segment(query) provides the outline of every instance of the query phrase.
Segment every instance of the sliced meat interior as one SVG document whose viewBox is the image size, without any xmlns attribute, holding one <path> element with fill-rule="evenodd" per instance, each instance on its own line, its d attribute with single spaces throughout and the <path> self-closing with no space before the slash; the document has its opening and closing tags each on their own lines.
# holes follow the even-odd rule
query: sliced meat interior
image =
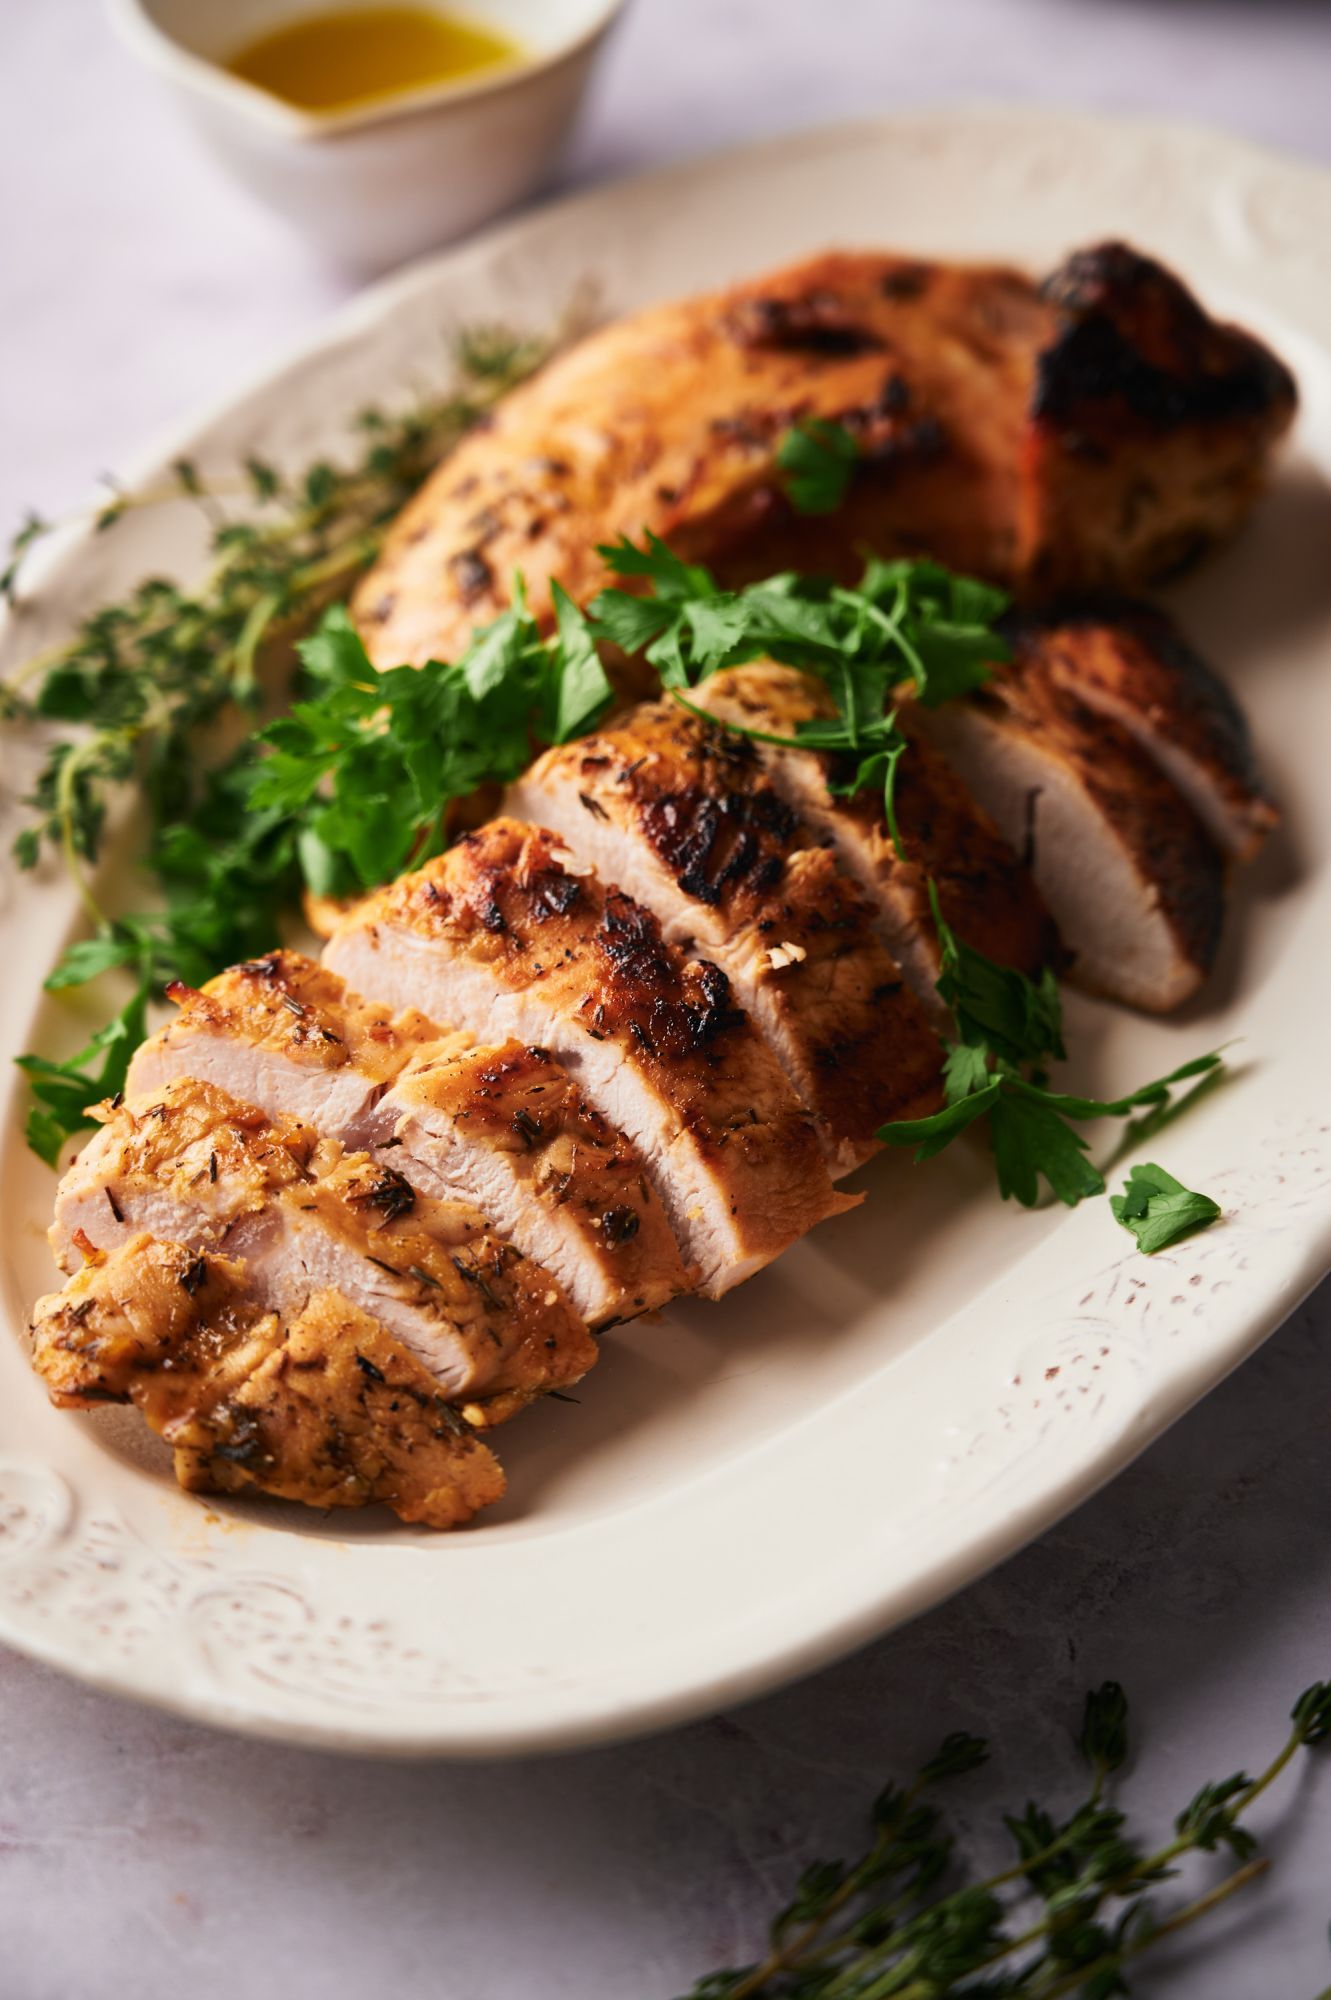
<svg viewBox="0 0 1331 2000">
<path fill-rule="evenodd" d="M 875 1150 L 878 1125 L 934 1107 L 942 1056 L 923 1009 L 875 927 L 873 907 L 772 784 L 752 743 L 665 700 L 636 708 L 614 727 L 545 753 L 508 791 L 508 811 L 557 831 L 574 855 L 653 912 L 666 938 L 687 951 L 702 949 L 723 969 L 739 1002 L 769 1043 L 814 1118 L 834 1175 L 852 1170 Z"/>
<path fill-rule="evenodd" d="M 1215 960 L 1224 910 L 1224 869 L 1218 853 L 1192 809 L 1125 730 L 1087 708 L 1054 679 L 1040 656 L 1032 654 L 998 673 L 985 689 L 970 698 L 928 710 L 907 704 L 899 711 L 906 733 L 923 737 L 942 755 L 1029 866 L 1068 953 L 1072 977 L 1094 990 L 1152 1012 L 1169 1011 L 1194 994 Z"/>
<path fill-rule="evenodd" d="M 898 764 L 894 801 L 904 852 L 897 854 L 877 791 L 844 796 L 832 788 L 853 778 L 851 761 L 831 754 L 764 743 L 754 745 L 774 785 L 815 836 L 829 844 L 842 868 L 874 903 L 881 938 L 936 1023 L 946 1018 L 935 991 L 940 952 L 927 889 L 932 878 L 945 922 L 977 950 L 1030 976 L 1059 956 L 1056 932 L 1028 870 L 942 759 L 920 740 Z M 696 700 L 723 721 L 788 739 L 803 722 L 836 713 L 828 691 L 814 676 L 765 660 L 713 675 L 694 691 Z"/>
<path fill-rule="evenodd" d="M 636 1149 L 592 1108 L 548 1051 L 516 1042 L 476 1047 L 469 1036 L 446 1033 L 418 1012 L 394 1013 L 360 999 L 335 974 L 297 952 L 279 951 L 222 973 L 201 992 L 175 988 L 180 1013 L 136 1053 L 128 1078 L 131 1094 L 152 1092 L 181 1077 L 203 1078 L 276 1118 L 304 1118 L 347 1147 L 371 1149 L 423 1195 L 475 1204 L 500 1234 L 554 1274 L 583 1318 L 596 1326 L 654 1309 L 690 1285 L 668 1222 Z"/>
<path fill-rule="evenodd" d="M 314 1290 L 333 1288 L 376 1319 L 420 1359 L 443 1390 L 482 1422 L 500 1421 L 533 1396 L 576 1380 L 595 1362 L 596 1345 L 551 1275 L 495 1236 L 478 1209 L 419 1195 L 403 1177 L 366 1154 L 344 1154 L 331 1141 L 315 1144 L 308 1128 L 279 1126 L 210 1085 L 180 1078 L 159 1094 L 131 1100 L 112 1112 L 61 1183 L 51 1241 L 61 1268 L 72 1269 L 75 1251 L 112 1249 L 139 1232 L 244 1259 L 251 1296 L 264 1308 L 288 1315 L 301 1312 Z"/>
<path fill-rule="evenodd" d="M 234 1259 L 139 1233 L 109 1254 L 95 1252 L 63 1290 L 38 1301 L 32 1325 L 34 1363 L 55 1403 L 69 1408 L 130 1401 L 174 1450 L 177 1478 L 190 1491 L 256 1492 L 323 1508 L 383 1502 L 403 1520 L 442 1529 L 459 1524 L 504 1494 L 504 1475 L 493 1456 L 443 1398 L 429 1373 L 382 1325 L 333 1290 L 316 1291 L 292 1318 L 259 1310 L 249 1292 L 245 1265 Z"/>
<path fill-rule="evenodd" d="M 441 1198 L 472 1198 L 501 1232 L 558 1277 L 585 1320 L 598 1327 L 655 1309 L 693 1285 L 639 1149 L 597 1112 L 566 1070 L 546 1049 L 512 1039 L 500 1045 L 418 1056 L 402 1073 L 379 1107 L 390 1132 L 375 1156 L 402 1169 L 416 1187 Z"/>
<path fill-rule="evenodd" d="M 305 1122 L 325 1135 L 352 1146 L 365 1145 L 381 1133 L 373 1112 L 388 1087 L 416 1053 L 438 1047 L 446 1032 L 415 1010 L 396 1013 L 366 1003 L 314 960 L 294 951 L 277 950 L 224 971 L 199 992 L 178 984 L 169 990 L 180 1012 L 134 1053 L 125 1087 L 130 1095 L 152 1094 L 183 1075 L 212 1085 L 273 1115 Z"/>
<path fill-rule="evenodd" d="M 563 844 L 552 834 L 501 817 L 458 842 L 448 853 L 371 897 L 346 919 L 326 948 L 325 962 L 352 986 L 392 1006 L 415 1006 L 491 1040 L 511 1036 L 554 1053 L 599 1112 L 633 1141 L 643 1155 L 687 1261 L 697 1268 L 703 1289 L 716 1296 L 755 1271 L 822 1219 L 851 1204 L 831 1186 L 811 1120 L 735 1000 L 723 970 L 665 944 L 654 918 L 620 891 L 605 888 L 591 871 L 577 872 Z"/>
<path fill-rule="evenodd" d="M 354 600 L 354 615 L 379 666 L 458 658 L 473 628 L 503 610 L 518 572 L 538 619 L 550 620 L 552 578 L 585 603 L 607 578 L 598 546 L 653 530 L 686 559 L 709 563 L 726 583 L 787 568 L 856 573 L 864 543 L 881 553 L 924 554 L 1039 597 L 1064 588 L 1124 587 L 1162 573 L 1237 525 L 1252 502 L 1297 401 L 1289 371 L 1251 335 L 1211 319 L 1174 274 L 1124 245 L 1106 242 L 1072 256 L 1043 286 L 1007 266 L 955 266 L 869 252 L 828 252 L 722 291 L 647 309 L 594 333 L 504 399 L 492 422 L 463 441 L 401 514 Z M 792 423 L 812 419 L 837 422 L 857 440 L 861 461 L 842 505 L 826 518 L 793 515 L 776 455 Z"/>
<path fill-rule="evenodd" d="M 1220 850 L 1234 860 L 1251 861 L 1279 820 L 1279 811 L 1259 772 L 1246 717 L 1225 684 L 1184 640 L 1171 619 L 1151 606 L 1112 599 L 1065 606 L 1012 620 L 1008 635 L 1022 657 L 1038 657 L 1050 679 L 1094 712 L 1106 716 L 1127 732 L 1186 798 Z"/>
</svg>

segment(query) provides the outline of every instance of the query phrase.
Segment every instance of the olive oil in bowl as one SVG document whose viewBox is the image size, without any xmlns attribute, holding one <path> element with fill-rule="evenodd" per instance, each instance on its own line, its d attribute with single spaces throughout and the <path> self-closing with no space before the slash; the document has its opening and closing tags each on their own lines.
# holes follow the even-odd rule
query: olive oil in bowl
<svg viewBox="0 0 1331 2000">
<path fill-rule="evenodd" d="M 483 73 L 520 64 L 524 51 L 511 39 L 462 18 L 423 7 L 365 7 L 303 16 L 245 45 L 225 64 L 230 73 L 305 112 L 339 114 L 371 101 L 477 78 Z"/>
</svg>

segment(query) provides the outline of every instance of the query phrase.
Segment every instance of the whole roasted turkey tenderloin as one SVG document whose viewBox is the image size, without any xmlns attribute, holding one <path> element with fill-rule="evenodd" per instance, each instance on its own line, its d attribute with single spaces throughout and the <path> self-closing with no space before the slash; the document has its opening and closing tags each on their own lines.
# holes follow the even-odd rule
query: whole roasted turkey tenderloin
<svg viewBox="0 0 1331 2000">
<path fill-rule="evenodd" d="M 787 568 L 854 575 L 866 544 L 881 555 L 926 553 L 960 571 L 999 580 L 1030 600 L 1073 589 L 1133 587 L 1174 568 L 1239 525 L 1264 482 L 1271 454 L 1296 410 L 1296 388 L 1286 367 L 1254 336 L 1212 318 L 1173 272 L 1122 243 L 1105 243 L 1075 253 L 1042 284 L 1011 267 L 951 265 L 871 252 L 831 251 L 721 291 L 646 309 L 596 331 L 505 398 L 491 421 L 460 444 L 402 513 L 353 602 L 371 656 L 381 667 L 459 657 L 473 628 L 505 609 L 517 573 L 539 620 L 550 620 L 552 579 L 583 603 L 608 579 L 600 546 L 650 530 L 730 583 Z M 811 418 L 839 423 L 856 438 L 861 460 L 842 506 L 823 519 L 793 515 L 776 455 L 791 425 Z"/>
</svg>

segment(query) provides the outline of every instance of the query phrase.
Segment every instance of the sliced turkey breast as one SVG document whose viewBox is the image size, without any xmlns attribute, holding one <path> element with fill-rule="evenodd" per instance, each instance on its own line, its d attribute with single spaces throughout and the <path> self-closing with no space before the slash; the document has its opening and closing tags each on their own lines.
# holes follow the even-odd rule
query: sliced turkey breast
<svg viewBox="0 0 1331 2000">
<path fill-rule="evenodd" d="M 666 945 L 654 920 L 628 896 L 569 866 L 571 858 L 557 836 L 500 818 L 459 841 L 448 853 L 379 892 L 350 914 L 326 948 L 325 962 L 358 989 L 395 1006 L 415 1005 L 490 1038 L 510 1035 L 555 1053 L 596 1108 L 638 1145 L 688 1262 L 697 1267 L 703 1288 L 715 1297 L 748 1276 L 822 1219 L 852 1204 L 832 1189 L 813 1127 L 776 1062 L 735 1003 L 724 971 Z"/>
<path fill-rule="evenodd" d="M 376 1157 L 401 1167 L 415 1187 L 440 1198 L 473 1198 L 505 1236 L 558 1277 L 583 1317 L 595 1327 L 640 1315 L 693 1286 L 640 1150 L 598 1113 L 549 1050 L 513 1040 L 494 1046 L 422 1054 L 405 1069 L 378 1108 L 392 1132 L 376 1150 Z"/>
<path fill-rule="evenodd" d="M 1014 584 L 1024 595 L 1134 583 L 1160 573 L 1240 522 L 1295 411 L 1295 386 L 1285 367 L 1252 336 L 1210 318 L 1174 274 L 1121 244 L 1102 244 L 1074 256 L 1042 286 L 1010 267 L 953 266 L 873 253 L 832 251 L 713 294 L 650 308 L 600 329 L 505 398 L 490 424 L 466 437 L 402 513 L 353 601 L 356 619 L 379 666 L 459 656 L 472 629 L 506 607 L 517 573 L 539 620 L 552 618 L 551 579 L 584 603 L 607 578 L 598 546 L 653 530 L 687 559 L 709 563 L 727 583 L 789 567 L 856 573 L 863 543 L 882 553 L 928 553 L 957 569 Z M 793 515 L 777 454 L 791 425 L 810 419 L 837 422 L 856 439 L 861 459 L 842 506 L 825 518 Z"/>
<path fill-rule="evenodd" d="M 289 1315 L 302 1311 L 313 1290 L 333 1288 L 378 1320 L 420 1359 L 451 1399 L 464 1399 L 479 1421 L 497 1422 L 530 1397 L 578 1379 L 596 1360 L 595 1344 L 551 1275 L 496 1237 L 475 1207 L 421 1197 L 403 1177 L 363 1153 L 346 1155 L 328 1141 L 315 1147 L 309 1128 L 275 1126 L 259 1111 L 191 1079 L 178 1079 L 154 1096 L 132 1100 L 113 1111 L 61 1183 L 51 1239 L 58 1263 L 70 1270 L 76 1249 L 112 1249 L 140 1230 L 196 1249 L 216 1248 L 245 1261 L 250 1294 L 263 1308 Z"/>
<path fill-rule="evenodd" d="M 703 949 L 725 971 L 737 998 L 774 1051 L 816 1123 L 834 1176 L 852 1170 L 876 1149 L 875 1129 L 889 1119 L 914 1116 L 935 1104 L 942 1054 L 921 1007 L 875 929 L 873 907 L 812 837 L 766 775 L 753 744 L 666 701 L 639 706 L 613 727 L 544 754 L 508 791 L 508 811 L 557 831 L 577 857 L 654 913 L 665 937 L 685 950 Z"/>
<path fill-rule="evenodd" d="M 690 1286 L 668 1222 L 635 1148 L 594 1111 L 549 1052 L 511 1041 L 500 1047 L 474 1047 L 469 1035 L 447 1034 L 416 1011 L 394 1014 L 353 994 L 335 974 L 297 952 L 277 951 L 218 975 L 201 993 L 177 986 L 178 1016 L 141 1047 L 130 1066 L 128 1089 L 137 1096 L 189 1075 L 211 1082 L 276 1118 L 308 1119 L 328 1138 L 373 1151 L 424 1195 L 476 1204 L 500 1234 L 554 1274 L 583 1318 L 595 1326 L 653 1309 Z"/>
<path fill-rule="evenodd" d="M 1028 871 L 940 757 L 918 740 L 896 768 L 895 807 L 904 853 L 896 853 L 878 793 L 837 794 L 832 788 L 853 778 L 852 762 L 845 757 L 764 743 L 754 745 L 774 785 L 814 834 L 831 846 L 841 866 L 873 902 L 882 939 L 935 1022 L 946 1019 L 934 987 L 939 973 L 939 947 L 927 890 L 932 878 L 946 924 L 976 949 L 1029 975 L 1058 959 L 1056 932 Z M 799 670 L 765 660 L 714 675 L 694 690 L 697 701 L 722 721 L 784 737 L 793 737 L 802 722 L 836 713 L 824 684 Z"/>
<path fill-rule="evenodd" d="M 1223 916 L 1224 878 L 1221 860 L 1195 813 L 1124 729 L 1090 710 L 1058 683 L 1038 654 L 1000 671 L 978 695 L 929 710 L 907 705 L 900 711 L 904 729 L 931 742 L 1030 866 L 1080 984 L 1153 1012 L 1169 1011 L 1195 993 L 1215 959 Z"/>
<path fill-rule="evenodd" d="M 1009 636 L 1023 658 L 1038 654 L 1048 675 L 1088 708 L 1111 719 L 1126 730 L 1186 798 L 1221 851 L 1235 860 L 1251 860 L 1279 821 L 1279 810 L 1260 776 L 1246 717 L 1223 682 L 1183 639 L 1173 622 L 1157 609 L 1117 598 L 1056 607 L 1038 616 L 1027 615 L 1011 622 Z"/>
<path fill-rule="evenodd" d="M 367 1145 L 384 1130 L 374 1117 L 375 1107 L 407 1062 L 422 1050 L 437 1048 L 446 1032 L 418 1012 L 393 1013 L 363 1001 L 314 960 L 294 951 L 277 950 L 221 973 L 199 993 L 178 983 L 168 990 L 180 1012 L 135 1052 L 127 1077 L 128 1095 L 158 1092 L 177 1077 L 193 1076 L 275 1116 L 301 1121 L 348 1145 Z"/>
<path fill-rule="evenodd" d="M 108 1255 L 97 1251 L 61 1292 L 37 1301 L 32 1326 L 34 1364 L 55 1403 L 66 1408 L 130 1401 L 174 1450 L 176 1478 L 187 1490 L 260 1493 L 321 1508 L 385 1503 L 403 1520 L 442 1529 L 461 1523 L 504 1494 L 503 1472 L 417 1360 L 377 1322 L 334 1291 L 317 1291 L 290 1320 L 259 1310 L 248 1295 L 246 1266 L 239 1261 L 139 1233 Z"/>
</svg>

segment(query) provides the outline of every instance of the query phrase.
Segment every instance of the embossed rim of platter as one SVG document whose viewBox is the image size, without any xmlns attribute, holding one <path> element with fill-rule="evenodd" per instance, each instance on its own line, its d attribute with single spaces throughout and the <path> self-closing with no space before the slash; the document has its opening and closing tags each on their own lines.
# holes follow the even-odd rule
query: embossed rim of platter
<svg viewBox="0 0 1331 2000">
<path fill-rule="evenodd" d="M 1258 1102 L 1237 1092 L 1179 1129 L 1170 1157 L 1223 1201 L 1226 1226 L 1150 1263 L 1122 1251 L 1086 1211 L 1070 1217 L 995 1282 L 956 1300 L 930 1335 L 803 1420 L 559 1538 L 456 1538 L 455 1619 L 419 1586 L 418 1546 L 312 1539 L 206 1511 L 106 1457 L 92 1427 L 45 1412 L 34 1384 L 16 1376 L 0 1410 L 0 1637 L 98 1685 L 231 1727 L 351 1750 L 486 1756 L 605 1740 L 682 1719 L 802 1673 L 929 1606 L 1041 1531 L 1107 1479 L 1261 1342 L 1331 1262 L 1331 1059 L 1313 1046 L 1316 1007 L 1293 994 L 1291 977 L 1261 981 L 1252 1004 L 1252 1036 L 1269 1070 Z M 867 176 L 906 177 L 910 203 L 858 238 L 986 257 L 1042 234 L 1090 238 L 1110 215 L 1218 291 L 1261 306 L 1315 360 L 1331 349 L 1331 275 L 1317 264 L 1331 225 L 1331 179 L 1217 134 L 1044 110 L 930 112 L 774 142 L 565 202 L 407 272 L 366 294 L 284 367 L 152 456 L 156 463 L 318 395 L 321 373 L 379 340 L 390 320 L 432 307 L 466 317 L 477 288 L 553 297 L 549 260 L 581 241 L 591 266 L 695 201 L 706 201 L 711 233 L 680 289 L 778 261 L 756 224 L 806 180 L 828 190 L 823 237 L 835 239 Z M 73 914 L 43 882 L 23 882 L 0 912 L 0 933 L 21 941 L 33 988 Z M 47 558 L 45 576 L 73 600 L 94 580 L 99 550 L 75 533 Z M 13 1233 L 36 1226 L 12 1139 L 16 1093 L 7 1082 L 4 1209 Z M 1320 866 L 1297 921 L 1297 951 L 1331 914 Z M 467 1626 L 511 1590 L 513 1613 L 469 1651 Z M 906 1504 L 882 1460 L 892 1438 L 916 1468 Z M 1308 420 L 1310 451 L 1321 447 L 1331 361 Z M 17 1005 L 6 1010 L 5 1055 L 34 1032 Z M 1327 751 L 1311 714 L 1303 768 Z M 7 1316 L 18 1321 L 24 1301 L 7 1266 Z M 1310 1054 L 1296 1065 L 1278 1060 L 1305 1032 Z M 806 215 L 789 252 L 812 247 Z M 1076 208 L 1096 220 L 1070 230 Z"/>
</svg>

